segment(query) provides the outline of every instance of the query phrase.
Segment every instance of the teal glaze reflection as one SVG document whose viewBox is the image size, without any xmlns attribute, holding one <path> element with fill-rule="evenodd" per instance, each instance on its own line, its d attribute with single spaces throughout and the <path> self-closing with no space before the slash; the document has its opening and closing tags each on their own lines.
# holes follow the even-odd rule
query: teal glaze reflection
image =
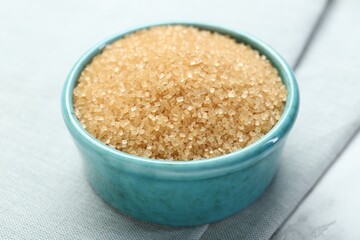
<svg viewBox="0 0 360 240">
<path fill-rule="evenodd" d="M 205 224 L 221 220 L 238 212 L 256 200 L 264 191 L 274 177 L 277 167 L 277 161 L 286 141 L 287 136 L 295 121 L 299 107 L 299 94 L 295 78 L 291 69 L 282 57 L 273 49 L 261 41 L 245 33 L 203 24 L 187 23 L 166 23 L 161 25 L 172 25 L 177 24 L 193 26 L 231 36 L 239 42 L 248 44 L 268 58 L 277 69 L 288 91 L 288 97 L 283 114 L 278 122 L 270 132 L 256 142 L 243 149 L 221 156 L 202 160 L 186 161 L 179 161 L 157 160 L 131 155 L 112 148 L 97 140 L 84 130 L 74 114 L 72 92 L 77 82 L 79 74 L 95 55 L 99 54 L 105 46 L 128 34 L 154 25 L 144 27 L 118 34 L 106 39 L 93 47 L 82 56 L 71 70 L 67 78 L 63 89 L 61 101 L 63 118 L 82 156 L 87 179 L 99 195 L 112 206 L 124 213 L 139 219 L 158 224 L 176 226 L 192 226 Z"/>
</svg>

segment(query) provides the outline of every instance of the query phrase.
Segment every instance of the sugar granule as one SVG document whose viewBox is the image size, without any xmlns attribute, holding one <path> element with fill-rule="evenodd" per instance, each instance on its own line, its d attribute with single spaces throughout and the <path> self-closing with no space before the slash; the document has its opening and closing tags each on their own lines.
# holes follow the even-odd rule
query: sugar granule
<svg viewBox="0 0 360 240">
<path fill-rule="evenodd" d="M 262 137 L 276 124 L 283 111 L 287 95 L 287 91 L 278 74 L 267 58 L 249 46 L 237 42 L 230 37 L 188 26 L 159 26 L 133 33 L 105 47 L 104 51 L 93 58 L 92 62 L 85 67 L 80 76 L 76 87 L 73 92 L 75 114 L 85 129 L 95 137 L 106 144 L 124 152 L 149 158 L 173 160 L 189 160 L 209 158 L 232 152 L 245 147 Z"/>
</svg>

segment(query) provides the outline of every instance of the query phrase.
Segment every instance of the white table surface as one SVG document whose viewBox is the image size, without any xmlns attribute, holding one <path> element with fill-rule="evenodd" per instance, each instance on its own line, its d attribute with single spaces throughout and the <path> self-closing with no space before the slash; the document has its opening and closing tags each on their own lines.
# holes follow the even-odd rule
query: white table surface
<svg viewBox="0 0 360 240">
<path fill-rule="evenodd" d="M 360 145 L 360 133 L 358 133 L 351 143 L 314 188 L 280 229 L 277 234 L 273 237 L 273 240 L 317 240 L 360 239 Z"/>
</svg>

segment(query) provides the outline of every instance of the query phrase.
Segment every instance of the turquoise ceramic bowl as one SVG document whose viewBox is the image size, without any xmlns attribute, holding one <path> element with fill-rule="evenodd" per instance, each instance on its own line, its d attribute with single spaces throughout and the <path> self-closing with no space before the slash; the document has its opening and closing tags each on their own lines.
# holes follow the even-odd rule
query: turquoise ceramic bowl
<svg viewBox="0 0 360 240">
<path fill-rule="evenodd" d="M 104 40 L 92 48 L 81 57 L 69 74 L 65 83 L 61 99 L 63 116 L 66 124 L 82 156 L 85 170 L 88 180 L 98 194 L 108 203 L 123 213 L 145 221 L 164 225 L 181 226 L 191 226 L 205 224 L 221 220 L 238 212 L 252 203 L 262 194 L 271 181 L 275 174 L 279 157 L 285 143 L 288 134 L 294 123 L 299 107 L 299 96 L 297 84 L 291 68 L 279 54 L 263 42 L 245 33 L 202 24 L 189 24 L 179 23 L 183 25 L 189 25 L 231 36 L 236 40 L 250 45 L 268 58 L 277 69 L 288 91 L 288 97 L 284 112 L 278 122 L 271 131 L 259 140 L 246 148 L 221 156 L 209 159 L 189 161 L 177 161 L 155 160 L 131 155 L 112 148 L 99 141 L 84 130 L 74 114 L 72 92 L 77 83 L 78 76 L 95 55 L 99 54 L 105 46 L 124 36 L 141 28 L 118 34 Z"/>
</svg>

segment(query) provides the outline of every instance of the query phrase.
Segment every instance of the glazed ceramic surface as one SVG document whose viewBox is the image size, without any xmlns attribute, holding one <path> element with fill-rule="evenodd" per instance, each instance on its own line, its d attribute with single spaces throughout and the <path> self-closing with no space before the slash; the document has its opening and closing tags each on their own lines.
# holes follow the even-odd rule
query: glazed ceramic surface
<svg viewBox="0 0 360 240">
<path fill-rule="evenodd" d="M 246 43 L 267 57 L 277 69 L 288 91 L 288 98 L 281 118 L 271 131 L 259 140 L 246 148 L 221 156 L 204 160 L 182 161 L 155 160 L 131 155 L 112 148 L 97 140 L 84 130 L 74 114 L 72 92 L 77 83 L 79 75 L 86 65 L 91 62 L 92 58 L 101 52 L 105 46 L 135 31 L 153 26 L 148 26 L 115 35 L 101 42 L 85 53 L 75 65 L 68 76 L 64 86 L 61 102 L 64 120 L 82 156 L 86 173 L 88 180 L 98 194 L 111 205 L 123 213 L 145 221 L 164 225 L 181 226 L 193 226 L 215 222 L 235 214 L 255 201 L 264 191 L 270 183 L 276 172 L 278 159 L 283 148 L 288 134 L 295 121 L 299 106 L 299 96 L 296 81 L 291 69 L 282 57 L 270 47 L 261 41 L 245 33 L 202 24 L 176 23 L 161 24 L 162 25 L 178 24 L 189 25 L 231 36 L 239 42 Z"/>
</svg>

